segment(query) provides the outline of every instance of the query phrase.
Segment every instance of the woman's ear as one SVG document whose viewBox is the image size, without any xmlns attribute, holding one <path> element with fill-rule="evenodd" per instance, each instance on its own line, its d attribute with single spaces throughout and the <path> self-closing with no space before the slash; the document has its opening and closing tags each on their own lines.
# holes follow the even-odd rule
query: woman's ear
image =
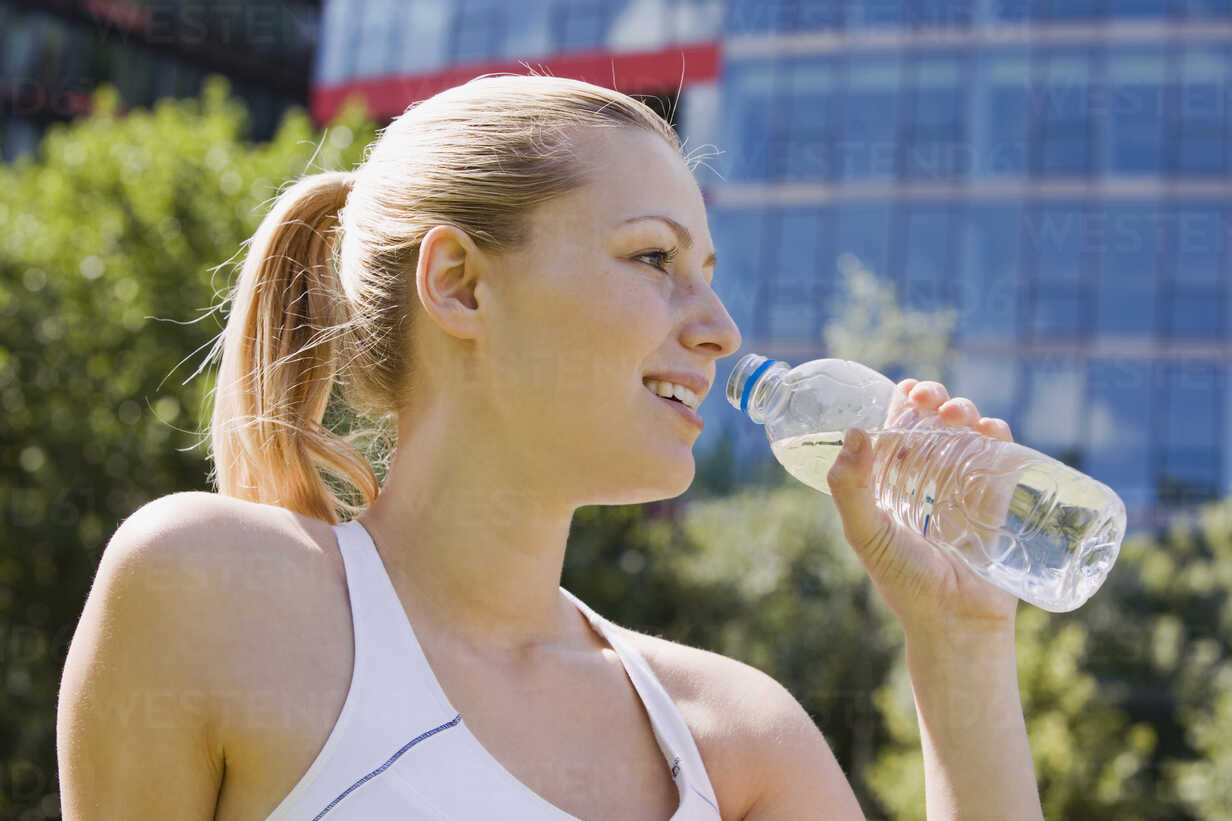
<svg viewBox="0 0 1232 821">
<path fill-rule="evenodd" d="M 421 242 L 416 271 L 416 285 L 418 297 L 425 310 L 441 329 L 452 336 L 463 339 L 475 338 L 479 329 L 478 305 L 475 290 L 482 261 L 482 252 L 465 232 L 453 225 L 437 225 L 430 229 Z"/>
</svg>

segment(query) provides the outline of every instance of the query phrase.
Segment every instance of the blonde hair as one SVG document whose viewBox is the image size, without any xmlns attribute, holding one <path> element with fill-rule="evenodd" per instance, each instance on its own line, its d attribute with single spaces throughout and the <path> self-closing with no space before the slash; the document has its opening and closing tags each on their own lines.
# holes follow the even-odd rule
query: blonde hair
<svg viewBox="0 0 1232 821">
<path fill-rule="evenodd" d="M 356 170 L 305 175 L 279 195 L 252 238 L 231 299 L 231 312 L 221 336 L 221 360 L 210 427 L 215 483 L 221 494 L 276 505 L 337 524 L 340 511 L 352 516 L 375 499 L 381 487 L 369 459 L 356 445 L 358 434 L 339 436 L 324 423 L 336 383 L 346 408 L 368 419 L 387 421 L 405 403 L 411 375 L 407 354 L 415 272 L 421 240 L 434 225 L 447 224 L 463 230 L 482 249 L 502 253 L 524 242 L 532 208 L 585 183 L 585 169 L 570 148 L 579 128 L 589 126 L 631 126 L 658 134 L 679 152 L 683 148 L 673 128 L 648 105 L 623 93 L 577 80 L 533 75 L 484 75 L 413 105 L 384 128 Z"/>
</svg>

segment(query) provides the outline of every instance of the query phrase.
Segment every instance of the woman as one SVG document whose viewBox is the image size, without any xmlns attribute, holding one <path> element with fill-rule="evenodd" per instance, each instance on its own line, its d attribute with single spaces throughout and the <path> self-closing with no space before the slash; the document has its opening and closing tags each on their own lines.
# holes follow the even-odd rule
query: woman
<svg viewBox="0 0 1232 821">
<path fill-rule="evenodd" d="M 219 494 L 181 493 L 150 502 L 122 523 L 106 550 L 67 659 L 57 721 L 65 819 L 733 819 L 862 818 L 851 787 L 810 717 L 780 684 L 747 664 L 614 626 L 559 586 L 572 513 L 581 505 L 637 503 L 678 496 L 693 480 L 698 416 L 660 395 L 670 390 L 689 404 L 712 388 L 716 360 L 738 351 L 741 335 L 712 288 L 714 255 L 702 197 L 674 132 L 644 104 L 588 83 L 542 76 L 485 76 L 415 105 L 389 125 L 356 172 L 309 175 L 281 195 L 252 240 L 226 327 L 212 429 Z M 1015 601 L 895 524 L 872 504 L 868 438 L 855 429 L 829 477 L 847 538 L 903 625 L 923 734 L 930 818 L 1041 818 L 1017 688 L 1013 640 Z M 359 450 L 321 425 L 336 374 L 353 408 L 395 424 L 398 442 L 382 484 Z M 943 420 L 1009 439 L 1008 428 L 934 382 L 904 381 L 898 405 L 940 410 Z M 338 494 L 339 479 L 360 494 L 354 507 Z"/>
</svg>

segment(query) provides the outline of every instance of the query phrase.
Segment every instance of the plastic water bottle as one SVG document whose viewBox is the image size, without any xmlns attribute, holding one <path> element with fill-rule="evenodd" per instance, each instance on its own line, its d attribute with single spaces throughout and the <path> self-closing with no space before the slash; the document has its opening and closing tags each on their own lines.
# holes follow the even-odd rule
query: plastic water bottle
<svg viewBox="0 0 1232 821">
<path fill-rule="evenodd" d="M 1126 526 L 1125 504 L 1110 487 L 1048 456 L 1024 446 L 985 435 L 969 427 L 944 425 L 936 412 L 921 412 L 908 405 L 889 420 L 890 402 L 898 387 L 889 378 L 859 363 L 828 357 L 791 367 L 785 362 L 749 353 L 738 362 L 727 382 L 727 401 L 765 428 L 774 455 L 790 474 L 812 488 L 830 494 L 827 475 L 842 448 L 844 430 L 857 426 L 870 434 L 874 457 L 874 491 L 878 505 L 904 526 L 922 534 L 928 542 L 958 557 L 980 576 L 1024 600 L 1051 612 L 1068 612 L 1082 605 L 1102 584 L 1119 553 Z"/>
</svg>

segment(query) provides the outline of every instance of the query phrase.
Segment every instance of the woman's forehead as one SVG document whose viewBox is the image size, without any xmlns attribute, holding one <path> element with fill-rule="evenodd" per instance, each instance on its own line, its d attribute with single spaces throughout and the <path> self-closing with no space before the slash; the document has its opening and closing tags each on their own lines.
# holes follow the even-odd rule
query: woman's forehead
<svg viewBox="0 0 1232 821">
<path fill-rule="evenodd" d="M 704 226 L 691 226 L 693 222 L 705 220 L 704 200 L 691 170 L 680 153 L 659 136 L 640 129 L 610 129 L 611 134 L 589 141 L 587 183 L 575 192 L 574 199 L 608 224 L 630 217 L 650 213 L 669 213 L 679 222 L 693 227 L 695 232 Z"/>
</svg>

